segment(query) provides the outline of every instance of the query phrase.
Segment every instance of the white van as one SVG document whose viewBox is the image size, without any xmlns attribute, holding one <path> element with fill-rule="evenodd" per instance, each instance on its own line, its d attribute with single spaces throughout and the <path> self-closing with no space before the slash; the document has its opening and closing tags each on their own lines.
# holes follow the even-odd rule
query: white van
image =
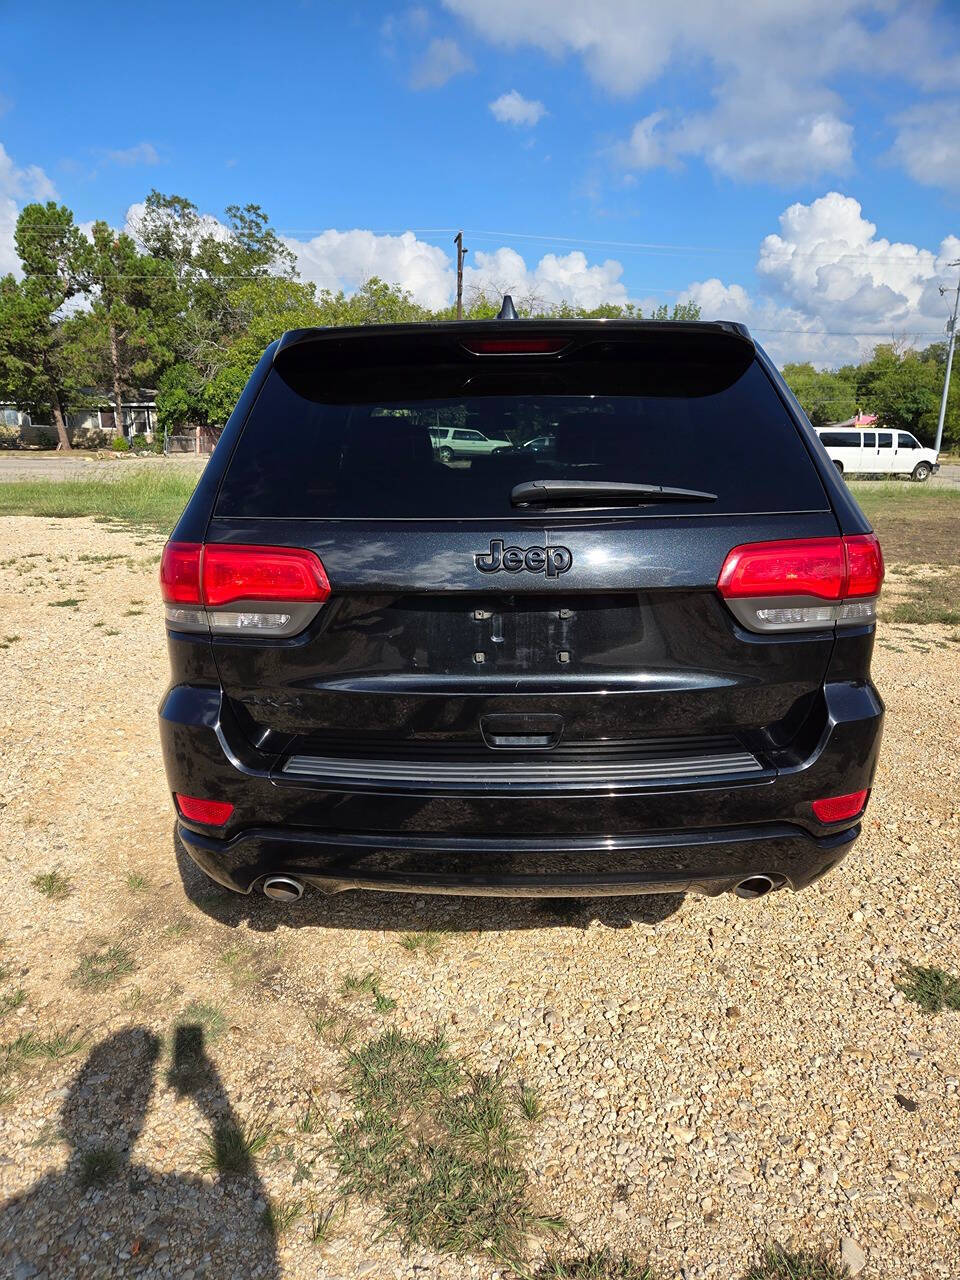
<svg viewBox="0 0 960 1280">
<path fill-rule="evenodd" d="M 931 474 L 939 470 L 936 452 L 921 445 L 911 433 L 889 429 L 864 429 L 844 427 L 817 428 L 817 433 L 828 455 L 842 474 L 881 475 L 909 475 L 915 481 L 926 481 Z"/>
</svg>

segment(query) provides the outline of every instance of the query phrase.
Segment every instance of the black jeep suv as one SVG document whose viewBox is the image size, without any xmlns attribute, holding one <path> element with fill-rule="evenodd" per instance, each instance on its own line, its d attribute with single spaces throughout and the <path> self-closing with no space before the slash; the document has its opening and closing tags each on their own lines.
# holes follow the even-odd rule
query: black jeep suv
<svg viewBox="0 0 960 1280">
<path fill-rule="evenodd" d="M 261 358 L 165 551 L 161 572 L 173 679 L 159 710 L 164 757 L 183 845 L 207 874 L 228 888 L 292 901 L 308 882 L 327 892 L 357 887 L 428 892 L 554 895 L 735 890 L 743 896 L 805 886 L 839 862 L 858 835 L 876 764 L 884 708 L 869 675 L 883 563 L 876 538 L 783 380 L 743 326 L 724 322 L 509 321 L 292 331 L 270 346 Z M 441 455 L 436 443 L 451 431 L 501 441 L 496 451 Z"/>
</svg>

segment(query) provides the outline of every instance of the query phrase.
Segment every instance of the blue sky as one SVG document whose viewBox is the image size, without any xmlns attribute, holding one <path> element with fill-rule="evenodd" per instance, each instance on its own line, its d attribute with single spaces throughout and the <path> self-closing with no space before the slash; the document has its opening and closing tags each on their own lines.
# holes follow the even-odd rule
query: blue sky
<svg viewBox="0 0 960 1280">
<path fill-rule="evenodd" d="M 0 269 L 15 269 L 11 225 L 25 200 L 56 194 L 85 222 L 102 216 L 118 227 L 151 187 L 187 195 L 214 217 L 230 202 L 260 202 L 298 253 L 302 274 L 323 286 L 354 288 L 367 273 L 393 279 L 433 306 L 449 297 L 453 286 L 451 230 L 466 228 L 468 288 L 501 287 L 546 301 L 700 301 L 706 313 L 748 320 L 775 355 L 829 362 L 861 355 L 882 334 L 925 342 L 942 331 L 945 308 L 936 289 L 960 243 L 960 4 L 903 0 L 728 0 L 722 8 L 711 0 L 427 0 L 412 5 L 318 0 L 289 4 L 214 3 L 13 5 L 0 4 Z"/>
</svg>

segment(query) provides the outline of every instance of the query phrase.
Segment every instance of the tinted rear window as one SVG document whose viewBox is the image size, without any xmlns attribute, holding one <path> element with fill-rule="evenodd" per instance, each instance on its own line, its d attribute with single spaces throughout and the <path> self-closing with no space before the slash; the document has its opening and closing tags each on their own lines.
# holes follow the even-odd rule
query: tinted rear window
<svg viewBox="0 0 960 1280">
<path fill-rule="evenodd" d="M 824 510 L 828 505 L 814 466 L 779 397 L 745 342 L 679 340 L 583 341 L 562 360 L 471 357 L 451 340 L 413 333 L 403 341 L 333 340 L 306 343 L 280 354 L 248 418 L 221 487 L 216 515 L 301 518 L 498 518 L 531 514 L 511 507 L 511 489 L 524 481 L 550 479 L 640 482 L 717 493 L 716 503 L 646 504 L 628 510 L 662 514 Z"/>
<path fill-rule="evenodd" d="M 825 447 L 859 447 L 861 440 L 860 432 L 825 431 L 820 433 L 820 438 Z"/>
</svg>

